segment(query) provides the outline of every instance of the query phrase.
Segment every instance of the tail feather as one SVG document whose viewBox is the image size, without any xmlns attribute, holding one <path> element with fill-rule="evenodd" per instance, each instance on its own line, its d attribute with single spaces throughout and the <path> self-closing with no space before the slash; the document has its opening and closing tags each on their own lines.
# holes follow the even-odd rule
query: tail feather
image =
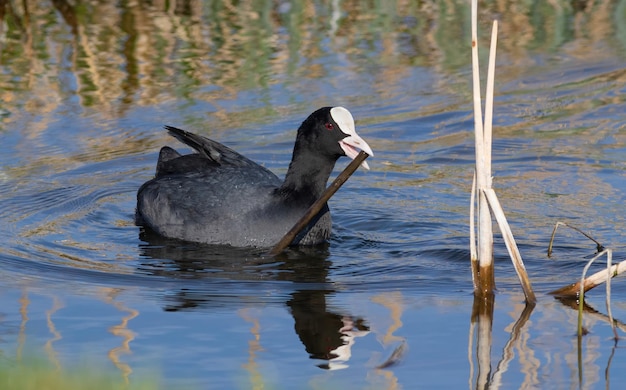
<svg viewBox="0 0 626 390">
<path fill-rule="evenodd" d="M 171 126 L 163 126 L 170 134 L 181 142 L 196 150 L 200 155 L 220 165 L 227 165 L 245 167 L 258 167 L 258 164 L 226 146 L 220 143 L 199 135 Z"/>
<path fill-rule="evenodd" d="M 225 146 L 209 139 L 175 127 L 166 125 L 164 127 L 170 134 L 181 142 L 189 146 L 205 157 L 219 163 L 221 158 L 221 154 L 218 149 Z"/>
</svg>

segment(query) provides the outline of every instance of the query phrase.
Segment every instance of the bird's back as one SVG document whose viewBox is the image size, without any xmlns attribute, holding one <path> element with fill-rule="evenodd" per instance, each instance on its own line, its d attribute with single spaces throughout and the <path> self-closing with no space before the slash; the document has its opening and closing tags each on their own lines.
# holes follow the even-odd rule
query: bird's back
<svg viewBox="0 0 626 390">
<path fill-rule="evenodd" d="M 155 178 L 145 183 L 138 191 L 137 218 L 139 222 L 164 236 L 190 241 L 237 246 L 273 246 L 304 213 L 308 205 L 294 204 L 285 199 L 277 190 L 283 183 L 275 174 L 220 143 L 182 130 L 168 127 L 170 133 L 183 142 L 194 148 L 198 153 L 187 155 L 181 155 L 166 146 L 160 152 Z M 300 240 L 302 244 L 313 244 L 330 236 L 330 213 L 326 211 L 312 230 Z"/>
</svg>

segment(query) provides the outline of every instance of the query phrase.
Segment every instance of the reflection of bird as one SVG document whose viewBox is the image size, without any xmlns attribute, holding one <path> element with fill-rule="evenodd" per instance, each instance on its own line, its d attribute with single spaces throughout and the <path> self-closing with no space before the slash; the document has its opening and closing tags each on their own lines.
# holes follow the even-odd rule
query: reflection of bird
<svg viewBox="0 0 626 390">
<path fill-rule="evenodd" d="M 325 361 L 318 364 L 319 368 L 334 370 L 348 367 L 347 363 L 351 357 L 351 349 L 356 337 L 361 337 L 369 334 L 369 328 L 361 318 L 354 319 L 348 315 L 335 313 L 327 309 L 327 294 L 331 291 L 304 290 L 293 293 L 291 300 L 287 302 L 295 321 L 295 330 L 311 358 Z"/>
<path fill-rule="evenodd" d="M 144 260 L 137 273 L 148 275 L 171 281 L 173 286 L 181 287 L 163 294 L 164 310 L 170 311 L 207 310 L 211 311 L 218 307 L 265 307 L 277 304 L 286 304 L 294 320 L 294 329 L 310 357 L 318 367 L 325 369 L 338 369 L 347 367 L 352 355 L 352 346 L 358 337 L 368 335 L 369 329 L 366 319 L 352 315 L 348 310 L 330 308 L 326 301 L 336 293 L 329 278 L 330 256 L 327 245 L 293 247 L 275 257 L 264 256 L 264 249 L 198 244 L 181 245 L 180 241 L 166 238 L 147 231 L 140 233 L 140 237 L 147 245 L 140 245 L 140 257 Z"/>
<path fill-rule="evenodd" d="M 343 344 L 331 351 L 331 355 L 337 356 L 330 359 L 326 365 L 320 365 L 321 368 L 326 368 L 330 370 L 335 370 L 347 368 L 347 364 L 352 355 L 351 348 L 354 344 L 356 338 L 366 336 L 369 332 L 369 328 L 362 325 L 357 321 L 356 325 L 351 317 L 343 317 L 342 320 L 344 326 L 337 331 L 341 334 L 341 339 Z"/>
<path fill-rule="evenodd" d="M 325 107 L 314 112 L 304 121 L 298 130 L 291 162 L 284 181 L 268 170 L 218 142 L 172 127 L 166 127 L 170 134 L 196 150 L 195 154 L 181 155 L 170 147 L 163 147 L 160 152 L 155 177 L 140 187 L 137 197 L 137 222 L 150 228 L 160 235 L 189 241 L 237 246 L 272 246 L 285 234 L 323 192 L 336 160 L 344 155 L 354 159 L 360 149 L 371 155 L 372 151 L 368 144 L 356 134 L 352 114 L 343 107 Z M 329 238 L 331 227 L 330 214 L 327 205 L 293 243 L 306 245 L 317 244 Z"/>
</svg>

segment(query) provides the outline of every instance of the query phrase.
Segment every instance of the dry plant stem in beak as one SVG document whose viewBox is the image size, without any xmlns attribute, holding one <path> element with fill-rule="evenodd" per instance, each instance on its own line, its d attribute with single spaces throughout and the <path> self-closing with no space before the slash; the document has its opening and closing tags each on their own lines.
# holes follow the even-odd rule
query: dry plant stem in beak
<svg viewBox="0 0 626 390">
<path fill-rule="evenodd" d="M 331 184 L 322 194 L 318 200 L 312 205 L 309 208 L 303 216 L 268 253 L 269 255 L 274 256 L 282 252 L 293 240 L 301 230 L 305 228 L 314 216 L 322 209 L 324 205 L 332 196 L 356 170 L 358 166 L 363 164 L 365 160 L 369 155 L 362 150 L 344 170 Z"/>
</svg>

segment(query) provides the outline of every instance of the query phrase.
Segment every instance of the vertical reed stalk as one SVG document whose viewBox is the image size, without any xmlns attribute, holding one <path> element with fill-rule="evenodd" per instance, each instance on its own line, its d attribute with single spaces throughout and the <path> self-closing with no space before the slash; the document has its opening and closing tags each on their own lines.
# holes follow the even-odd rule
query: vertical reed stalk
<svg viewBox="0 0 626 390">
<path fill-rule="evenodd" d="M 470 240 L 471 264 L 475 295 L 481 297 L 488 297 L 494 294 L 495 284 L 493 257 L 493 237 L 492 212 L 495 217 L 503 233 L 503 237 L 526 297 L 527 303 L 534 304 L 536 300 L 520 254 L 502 208 L 492 187 L 492 171 L 491 166 L 493 106 L 495 75 L 495 60 L 497 40 L 498 25 L 497 21 L 493 21 L 487 78 L 485 108 L 485 121 L 482 120 L 478 55 L 477 22 L 477 0 L 472 0 L 471 7 L 472 21 L 472 60 L 475 139 L 476 167 L 472 189 L 472 197 L 470 212 Z M 478 229 L 477 240 L 478 251 L 476 251 L 474 228 L 474 211 L 473 206 L 477 208 Z"/>
<path fill-rule="evenodd" d="M 474 283 L 474 293 L 481 296 L 491 295 L 495 289 L 495 282 L 493 264 L 493 241 L 492 222 L 488 204 L 482 189 L 490 187 L 491 179 L 490 155 L 485 152 L 492 150 L 490 146 L 485 150 L 485 136 L 483 125 L 481 102 L 478 51 L 477 24 L 477 0 L 472 0 L 471 8 L 472 20 L 472 61 L 473 83 L 474 120 L 475 132 L 476 176 L 477 204 L 478 232 L 477 238 L 478 244 L 478 264 L 477 277 Z"/>
<path fill-rule="evenodd" d="M 475 215 L 476 195 L 477 191 L 476 186 L 476 171 L 474 171 L 473 179 L 472 184 L 472 189 L 470 197 L 470 219 L 469 223 L 470 229 L 470 257 L 471 265 L 472 279 L 474 290 L 475 296 L 480 290 L 478 283 L 480 279 L 478 256 L 477 252 L 476 243 L 476 232 L 475 223 L 476 219 Z"/>
</svg>

